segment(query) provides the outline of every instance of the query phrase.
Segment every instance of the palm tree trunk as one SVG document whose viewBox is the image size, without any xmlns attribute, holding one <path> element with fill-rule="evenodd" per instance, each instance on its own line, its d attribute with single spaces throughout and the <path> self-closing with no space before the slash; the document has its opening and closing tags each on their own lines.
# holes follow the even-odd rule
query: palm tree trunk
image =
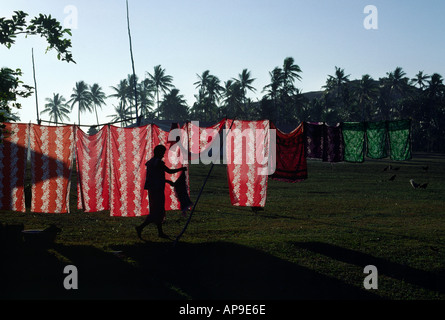
<svg viewBox="0 0 445 320">
<path fill-rule="evenodd" d="M 159 98 L 159 88 L 157 88 L 157 116 L 159 119 L 159 108 L 160 106 L 159 101 L 160 103 Z"/>
<path fill-rule="evenodd" d="M 78 114 L 78 125 L 80 125 L 80 103 L 79 101 Z"/>
<path fill-rule="evenodd" d="M 99 125 L 98 116 L 97 112 L 97 108 L 95 104 L 94 106 L 96 115 L 97 125 Z"/>
</svg>

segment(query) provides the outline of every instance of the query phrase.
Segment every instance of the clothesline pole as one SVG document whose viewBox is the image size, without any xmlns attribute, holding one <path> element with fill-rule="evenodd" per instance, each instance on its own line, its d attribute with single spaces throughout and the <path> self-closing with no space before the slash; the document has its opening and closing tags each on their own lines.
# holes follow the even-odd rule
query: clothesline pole
<svg viewBox="0 0 445 320">
<path fill-rule="evenodd" d="M 37 118 L 37 122 L 40 126 L 41 122 L 41 121 L 39 117 L 38 97 L 37 94 L 37 85 L 35 73 L 35 65 L 34 60 L 33 47 L 32 50 L 32 58 L 33 72 L 34 86 L 35 92 L 36 108 Z"/>
<path fill-rule="evenodd" d="M 179 240 L 182 236 L 186 230 L 191 220 L 193 214 L 195 210 L 197 204 L 200 198 L 206 184 L 209 178 L 214 166 L 214 162 L 212 162 L 210 169 L 203 184 L 191 211 L 186 223 L 183 229 L 180 234 L 176 237 L 176 239 L 173 244 L 173 247 L 175 247 Z M 232 120 L 229 130 L 227 132 L 227 136 L 232 126 L 234 122 L 234 120 Z"/>
<path fill-rule="evenodd" d="M 136 76 L 134 62 L 132 47 L 131 35 L 130 28 L 129 13 L 128 4 L 128 0 L 126 1 L 127 21 L 127 25 L 129 41 L 130 54 L 132 67 L 133 75 L 133 82 L 134 98 L 135 102 L 136 120 L 137 126 L 141 125 L 140 124 L 140 120 L 138 116 L 138 108 L 137 93 Z"/>
</svg>

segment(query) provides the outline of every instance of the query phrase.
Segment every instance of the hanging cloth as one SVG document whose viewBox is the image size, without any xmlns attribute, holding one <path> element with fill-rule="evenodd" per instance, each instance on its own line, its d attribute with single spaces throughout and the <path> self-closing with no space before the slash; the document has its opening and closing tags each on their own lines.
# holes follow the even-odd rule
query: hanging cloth
<svg viewBox="0 0 445 320">
<path fill-rule="evenodd" d="M 25 172 L 27 155 L 29 132 L 29 124 L 3 123 L 4 127 L 2 131 L 4 132 L 0 144 L 0 210 L 9 210 L 21 212 L 26 212 L 24 191 L 25 183 Z"/>
<path fill-rule="evenodd" d="M 152 124 L 152 140 L 151 151 L 158 145 L 164 145 L 166 149 L 165 155 L 163 160 L 166 166 L 171 169 L 179 168 L 184 166 L 188 168 L 188 164 L 186 160 L 187 155 L 185 154 L 184 149 L 188 139 L 186 125 L 179 129 L 179 139 L 175 139 L 173 132 L 169 140 L 169 132 L 161 130 L 159 126 Z M 175 191 L 175 187 L 167 183 L 165 185 L 165 210 L 177 210 L 181 209 L 181 204 Z M 173 174 L 165 173 L 165 179 L 174 182 L 181 176 L 181 171 Z M 189 186 L 189 175 L 188 170 L 185 173 L 186 184 Z"/>
<path fill-rule="evenodd" d="M 144 188 L 146 173 L 145 163 L 152 157 L 153 153 L 151 146 L 151 125 L 148 125 L 139 127 L 125 128 L 110 126 L 110 150 L 109 154 L 110 172 L 110 216 L 135 217 L 149 214 L 148 201 L 148 193 Z"/>
<path fill-rule="evenodd" d="M 74 126 L 47 126 L 31 124 L 30 133 L 31 167 L 32 191 L 31 212 L 61 213 L 69 212 L 69 194 L 71 173 L 74 150 Z"/>
<path fill-rule="evenodd" d="M 276 168 L 274 173 L 270 177 L 275 180 L 294 183 L 307 179 L 307 161 L 305 156 L 304 129 L 303 123 L 301 124 L 290 133 L 285 133 L 280 130 L 272 123 L 270 123 L 270 128 L 276 130 Z"/>
<path fill-rule="evenodd" d="M 387 121 L 388 128 L 388 132 L 390 149 L 390 159 L 398 161 L 403 161 L 411 159 L 412 156 L 411 151 L 411 120 L 398 120 L 394 121 Z"/>
<path fill-rule="evenodd" d="M 232 205 L 239 206 L 264 207 L 266 200 L 268 174 L 269 140 L 269 120 L 259 121 L 226 120 L 226 128 L 231 128 L 225 139 L 225 143 L 227 170 L 230 197 Z"/>
<path fill-rule="evenodd" d="M 89 135 L 85 133 L 78 127 L 76 127 L 76 152 L 77 159 L 76 163 L 77 167 L 77 207 L 87 212 L 96 212 L 110 209 L 109 194 L 109 158 L 108 154 L 109 150 L 108 144 L 110 131 L 109 126 L 104 126 L 100 131 L 93 135 Z"/>
<path fill-rule="evenodd" d="M 214 146 L 213 142 L 218 141 L 220 142 L 221 140 L 217 140 L 217 136 L 219 137 L 220 133 L 224 126 L 226 120 L 221 120 L 221 121 L 212 126 L 206 127 L 201 127 L 192 122 L 189 122 L 186 124 L 188 137 L 188 150 L 190 159 L 192 163 L 197 162 L 200 156 L 208 158 L 213 158 L 209 153 L 210 148 L 212 153 L 215 149 L 219 154 L 220 144 Z"/>
<path fill-rule="evenodd" d="M 335 125 L 329 125 L 325 123 L 323 126 L 323 161 L 328 162 L 340 162 L 344 160 L 343 156 L 344 154 L 344 149 L 342 129 L 341 124 L 339 123 Z"/>
<path fill-rule="evenodd" d="M 304 122 L 304 131 L 306 138 L 305 137 L 306 149 L 306 157 L 310 159 L 323 159 L 323 148 L 324 126 L 324 122 Z"/>
<path fill-rule="evenodd" d="M 366 122 L 366 135 L 367 155 L 369 158 L 376 159 L 381 159 L 387 157 L 387 127 L 385 121 L 381 121 L 377 122 Z"/>
<path fill-rule="evenodd" d="M 342 122 L 342 128 L 344 143 L 344 160 L 348 162 L 354 162 L 358 163 L 364 161 L 364 151 L 365 127 L 364 122 Z"/>
</svg>

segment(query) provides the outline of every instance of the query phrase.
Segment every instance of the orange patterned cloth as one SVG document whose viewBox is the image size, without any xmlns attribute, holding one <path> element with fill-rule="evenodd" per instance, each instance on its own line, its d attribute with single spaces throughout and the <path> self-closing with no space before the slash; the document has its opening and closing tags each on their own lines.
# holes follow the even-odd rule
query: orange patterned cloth
<svg viewBox="0 0 445 320">
<path fill-rule="evenodd" d="M 78 127 L 76 127 L 76 138 L 77 192 L 78 197 L 77 202 L 78 209 L 82 209 L 86 212 L 96 212 L 110 209 L 109 194 L 109 149 L 108 145 L 109 141 L 109 126 L 104 126 L 100 131 L 93 135 L 89 135 L 85 133 Z"/>
<path fill-rule="evenodd" d="M 110 126 L 110 209 L 110 216 L 132 217 L 145 215 L 149 214 L 148 201 L 148 194 L 144 187 L 146 172 L 145 163 L 152 157 L 153 151 L 151 147 L 151 125 L 147 125 L 141 127 L 125 128 Z"/>
<path fill-rule="evenodd" d="M 74 126 L 44 126 L 31 124 L 30 133 L 31 165 L 32 191 L 31 212 L 61 213 L 69 212 L 69 198 L 70 180 L 74 150 Z"/>
<path fill-rule="evenodd" d="M 0 144 L 0 210 L 9 210 L 21 212 L 26 212 L 24 191 L 25 179 L 25 171 L 29 132 L 29 124 L 4 123 L 5 127 L 4 129 L 5 133 Z"/>
<path fill-rule="evenodd" d="M 269 143 L 269 120 L 258 121 L 226 120 L 226 127 L 228 131 L 225 143 L 228 180 L 230 197 L 232 205 L 239 206 L 264 207 L 266 200 L 268 173 Z"/>
</svg>

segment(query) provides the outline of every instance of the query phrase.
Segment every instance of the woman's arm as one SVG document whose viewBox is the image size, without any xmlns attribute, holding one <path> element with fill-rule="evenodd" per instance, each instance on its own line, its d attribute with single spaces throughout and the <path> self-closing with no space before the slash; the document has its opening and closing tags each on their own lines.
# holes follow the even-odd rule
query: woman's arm
<svg viewBox="0 0 445 320">
<path fill-rule="evenodd" d="M 164 165 L 164 171 L 170 174 L 176 173 L 180 171 L 185 171 L 188 169 L 185 167 L 183 167 L 175 169 L 171 169 Z"/>
</svg>

